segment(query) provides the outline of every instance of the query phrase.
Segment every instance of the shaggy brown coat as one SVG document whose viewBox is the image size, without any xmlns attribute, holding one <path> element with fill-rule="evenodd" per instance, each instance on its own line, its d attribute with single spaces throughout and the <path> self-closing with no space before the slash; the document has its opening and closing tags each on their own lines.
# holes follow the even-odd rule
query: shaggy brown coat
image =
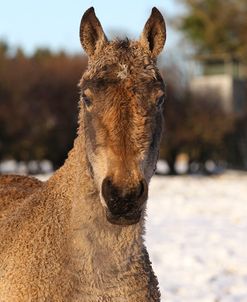
<svg viewBox="0 0 247 302">
<path fill-rule="evenodd" d="M 80 34 L 82 44 L 89 56 L 89 66 L 80 83 L 82 91 L 78 136 L 65 164 L 45 183 L 31 177 L 17 176 L 0 176 L 0 302 L 7 302 L 159 302 L 160 298 L 157 280 L 153 272 L 143 240 L 144 208 L 140 222 L 126 226 L 111 224 L 105 214 L 105 205 L 100 192 L 100 187 L 105 176 L 110 173 L 116 182 L 128 188 L 142 176 L 148 184 L 153 172 L 157 157 L 161 128 L 161 114 L 154 102 L 163 94 L 163 84 L 155 64 L 155 59 L 163 47 L 165 39 L 165 25 L 161 15 L 155 7 L 145 27 L 140 41 L 118 41 L 108 42 L 92 7 L 83 15 Z M 97 95 L 97 105 L 88 104 Z M 128 104 L 123 105 L 123 95 Z M 112 159 L 105 164 L 105 157 Z"/>
</svg>

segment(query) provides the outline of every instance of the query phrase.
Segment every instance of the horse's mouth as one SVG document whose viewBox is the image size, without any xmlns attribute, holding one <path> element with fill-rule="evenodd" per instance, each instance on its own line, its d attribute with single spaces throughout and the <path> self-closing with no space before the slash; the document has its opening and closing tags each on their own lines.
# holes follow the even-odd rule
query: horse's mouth
<svg viewBox="0 0 247 302">
<path fill-rule="evenodd" d="M 123 214 L 124 215 L 118 214 L 119 215 L 112 214 L 108 209 L 106 212 L 106 217 L 109 222 L 113 224 L 118 225 L 126 226 L 136 224 L 140 221 L 141 215 L 141 211 L 138 211 L 133 213 Z"/>
</svg>

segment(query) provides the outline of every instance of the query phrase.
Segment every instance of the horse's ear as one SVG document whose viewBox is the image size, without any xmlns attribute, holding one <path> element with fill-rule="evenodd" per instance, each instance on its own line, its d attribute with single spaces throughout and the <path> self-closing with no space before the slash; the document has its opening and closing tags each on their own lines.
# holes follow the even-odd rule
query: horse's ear
<svg viewBox="0 0 247 302">
<path fill-rule="evenodd" d="M 82 46 L 88 55 L 91 56 L 107 42 L 107 39 L 105 35 L 101 25 L 98 19 L 95 14 L 93 6 L 86 11 L 82 17 L 80 27 L 80 39 Z"/>
<path fill-rule="evenodd" d="M 144 29 L 141 36 L 141 42 L 144 46 L 150 50 L 152 57 L 156 58 L 162 50 L 164 46 L 166 39 L 166 27 L 164 19 L 162 15 L 159 10 L 155 7 L 153 7 L 151 14 L 144 27 Z"/>
</svg>

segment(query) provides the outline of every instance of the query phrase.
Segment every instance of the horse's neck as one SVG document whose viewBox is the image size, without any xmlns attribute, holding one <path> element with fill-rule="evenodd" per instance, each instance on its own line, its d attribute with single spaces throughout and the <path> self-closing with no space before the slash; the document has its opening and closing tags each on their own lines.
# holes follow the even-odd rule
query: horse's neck
<svg viewBox="0 0 247 302">
<path fill-rule="evenodd" d="M 149 295 L 149 274 L 152 268 L 145 263 L 147 263 L 142 239 L 143 221 L 135 225 L 129 226 L 123 226 L 113 225 L 106 220 L 105 211 L 100 203 L 99 194 L 90 173 L 85 154 L 85 147 L 83 141 L 83 137 L 79 134 L 64 166 L 56 172 L 49 182 L 58 200 L 57 206 L 63 207 L 64 217 L 69 217 L 67 221 L 66 248 L 66 253 L 68 260 L 65 269 L 65 274 L 69 274 L 71 279 L 75 285 L 79 296 L 84 296 L 83 301 L 126 301 L 125 298 L 121 299 L 118 297 L 126 297 L 138 292 L 142 296 L 132 301 L 154 301 L 144 298 Z M 59 204 L 64 202 L 65 206 Z M 137 275 L 142 277 L 136 279 Z M 98 296 L 97 300 L 94 295 Z"/>
<path fill-rule="evenodd" d="M 83 137 L 79 130 L 79 136 L 75 139 L 74 147 L 70 153 L 63 167 L 56 173 L 51 181 L 55 184 L 56 190 L 60 191 L 67 204 L 66 209 L 70 209 L 68 215 L 70 216 L 68 229 L 70 233 L 69 237 L 71 238 L 70 242 L 75 258 L 83 256 L 94 255 L 95 260 L 100 262 L 101 267 L 108 264 L 107 260 L 111 258 L 111 261 L 122 262 L 123 265 L 127 265 L 130 258 L 137 258 L 141 257 L 143 244 L 142 241 L 142 222 L 136 225 L 130 226 L 119 226 L 110 224 L 106 219 L 105 212 L 99 198 L 99 193 L 95 186 L 88 167 Z"/>
</svg>

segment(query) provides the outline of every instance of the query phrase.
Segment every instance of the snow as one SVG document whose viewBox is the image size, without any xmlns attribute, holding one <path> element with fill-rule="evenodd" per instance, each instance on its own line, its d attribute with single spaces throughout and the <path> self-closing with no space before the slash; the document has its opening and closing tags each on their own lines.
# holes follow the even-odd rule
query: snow
<svg viewBox="0 0 247 302">
<path fill-rule="evenodd" d="M 148 205 L 146 229 L 146 242 L 153 265 L 154 270 L 158 277 L 163 301 L 170 302 L 247 302 L 247 174 L 230 172 L 219 176 L 205 177 L 200 176 L 154 177 L 151 183 Z"/>
</svg>

